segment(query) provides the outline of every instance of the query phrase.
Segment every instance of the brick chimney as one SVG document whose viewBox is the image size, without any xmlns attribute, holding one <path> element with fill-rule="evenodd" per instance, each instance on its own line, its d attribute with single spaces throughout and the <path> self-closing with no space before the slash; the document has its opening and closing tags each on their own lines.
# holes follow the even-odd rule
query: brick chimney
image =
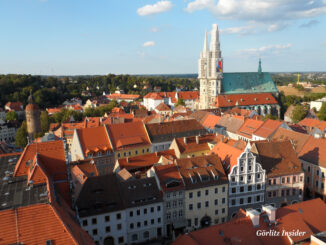
<svg viewBox="0 0 326 245">
<path fill-rule="evenodd" d="M 196 144 L 199 144 L 199 136 L 197 134 L 196 139 Z"/>
<path fill-rule="evenodd" d="M 184 137 L 184 143 L 187 144 L 187 139 L 188 138 Z"/>
</svg>

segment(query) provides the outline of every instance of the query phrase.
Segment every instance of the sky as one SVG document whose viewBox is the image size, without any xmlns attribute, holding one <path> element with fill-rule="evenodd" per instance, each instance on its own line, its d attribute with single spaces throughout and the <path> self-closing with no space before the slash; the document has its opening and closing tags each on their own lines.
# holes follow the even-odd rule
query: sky
<svg viewBox="0 0 326 245">
<path fill-rule="evenodd" d="M 225 72 L 251 72 L 257 70 L 259 57 L 261 58 L 263 71 L 274 72 L 295 72 L 326 71 L 326 0 L 160 0 L 0 0 L 0 74 L 67 75 L 135 74 L 181 74 L 198 72 L 198 59 L 203 46 L 205 30 L 210 31 L 214 23 L 218 24 L 220 32 L 220 40 Z"/>
</svg>

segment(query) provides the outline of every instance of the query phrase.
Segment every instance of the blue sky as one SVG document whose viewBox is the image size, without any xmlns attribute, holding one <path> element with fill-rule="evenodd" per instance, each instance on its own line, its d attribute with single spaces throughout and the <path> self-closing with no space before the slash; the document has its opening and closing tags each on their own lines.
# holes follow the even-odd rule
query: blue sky
<svg viewBox="0 0 326 245">
<path fill-rule="evenodd" d="M 159 0 L 0 0 L 0 74 L 16 73 L 50 75 L 105 74 L 111 73 L 122 74 L 196 73 L 199 55 L 202 48 L 205 30 L 210 30 L 213 23 L 217 23 L 220 30 L 220 39 L 225 72 L 233 72 L 256 71 L 259 57 L 262 58 L 263 71 L 326 71 L 326 0 Z"/>
</svg>

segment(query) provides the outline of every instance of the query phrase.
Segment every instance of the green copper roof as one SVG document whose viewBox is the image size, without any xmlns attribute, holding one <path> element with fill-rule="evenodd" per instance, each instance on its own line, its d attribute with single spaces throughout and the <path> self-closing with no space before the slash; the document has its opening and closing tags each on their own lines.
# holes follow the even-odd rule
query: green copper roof
<svg viewBox="0 0 326 245">
<path fill-rule="evenodd" d="M 278 93 L 278 89 L 277 89 L 273 80 L 270 74 L 266 72 L 260 72 L 262 73 L 254 72 L 245 72 L 243 73 L 223 73 L 222 86 L 222 94 L 230 94 L 253 93 Z"/>
</svg>

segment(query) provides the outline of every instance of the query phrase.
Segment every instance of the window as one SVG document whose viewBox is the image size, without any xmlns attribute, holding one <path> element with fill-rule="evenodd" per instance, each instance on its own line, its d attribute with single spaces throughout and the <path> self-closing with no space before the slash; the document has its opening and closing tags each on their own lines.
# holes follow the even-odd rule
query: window
<svg viewBox="0 0 326 245">
<path fill-rule="evenodd" d="M 143 234 L 143 236 L 145 239 L 149 238 L 149 232 L 147 231 L 146 230 Z"/>
<path fill-rule="evenodd" d="M 93 229 L 92 231 L 93 235 L 97 235 L 98 233 L 97 229 Z"/>
<path fill-rule="evenodd" d="M 167 202 L 166 205 L 167 208 L 170 208 L 171 207 L 171 203 L 169 202 Z"/>
<path fill-rule="evenodd" d="M 240 192 L 244 192 L 244 187 L 242 185 L 240 188 Z"/>
<path fill-rule="evenodd" d="M 302 189 L 299 189 L 299 194 L 302 195 Z"/>
<path fill-rule="evenodd" d="M 154 222 L 154 219 L 151 219 L 151 224 L 154 224 L 155 220 Z"/>
<path fill-rule="evenodd" d="M 152 214 L 154 211 L 154 207 L 151 207 L 150 210 Z"/>
<path fill-rule="evenodd" d="M 308 172 L 310 172 L 310 166 L 308 166 Z"/>
<path fill-rule="evenodd" d="M 116 217 L 118 220 L 121 219 L 121 213 L 117 213 Z"/>
<path fill-rule="evenodd" d="M 225 204 L 225 198 L 222 198 L 222 204 Z"/>
<path fill-rule="evenodd" d="M 110 216 L 105 216 L 105 222 L 109 222 L 110 220 Z"/>
<path fill-rule="evenodd" d="M 240 176 L 240 181 L 243 182 L 243 176 Z"/>
<path fill-rule="evenodd" d="M 126 156 L 126 152 L 124 152 L 124 156 Z"/>
<path fill-rule="evenodd" d="M 272 185 L 272 180 L 270 178 L 268 183 L 270 184 L 268 185 Z"/>
<path fill-rule="evenodd" d="M 198 224 L 198 218 L 195 218 L 194 222 L 196 227 Z"/>
<path fill-rule="evenodd" d="M 235 182 L 235 177 L 232 177 L 231 180 L 233 182 Z"/>
<path fill-rule="evenodd" d="M 206 196 L 209 195 L 209 190 L 205 190 L 205 194 Z"/>
<path fill-rule="evenodd" d="M 250 185 L 247 187 L 248 191 L 252 191 L 252 186 Z"/>
<path fill-rule="evenodd" d="M 122 224 L 117 224 L 117 230 L 121 230 L 122 228 Z"/>
<path fill-rule="evenodd" d="M 248 179 L 250 182 L 251 178 L 251 175 L 248 175 Z"/>
<path fill-rule="evenodd" d="M 261 189 L 261 185 L 259 184 L 257 184 L 257 190 L 260 190 Z"/>
<path fill-rule="evenodd" d="M 272 193 L 270 192 L 268 192 L 268 197 L 272 197 Z"/>
<path fill-rule="evenodd" d="M 259 174 L 257 174 L 257 179 L 260 179 L 261 177 L 261 175 Z"/>
<path fill-rule="evenodd" d="M 175 210 L 173 213 L 173 218 L 175 219 L 177 216 L 177 212 Z"/>
<path fill-rule="evenodd" d="M 215 194 L 219 193 L 218 192 L 218 188 L 215 188 Z"/>
<path fill-rule="evenodd" d="M 149 152 L 149 148 L 147 148 L 147 152 Z"/>
<path fill-rule="evenodd" d="M 223 187 L 222 190 L 222 192 L 225 192 L 225 187 Z"/>
<path fill-rule="evenodd" d="M 142 149 L 142 153 L 146 152 L 144 151 L 146 150 Z"/>
<path fill-rule="evenodd" d="M 137 149 L 135 152 L 136 156 L 138 153 Z"/>
<path fill-rule="evenodd" d="M 234 206 L 236 205 L 236 200 L 234 199 L 231 200 L 231 205 Z"/>
<path fill-rule="evenodd" d="M 131 152 L 129 152 L 129 156 L 131 156 Z"/>
<path fill-rule="evenodd" d="M 215 199 L 214 202 L 215 205 L 218 205 L 218 199 Z"/>
<path fill-rule="evenodd" d="M 140 214 L 140 210 L 138 208 L 137 213 L 138 217 Z"/>
<path fill-rule="evenodd" d="M 277 196 L 277 192 L 275 191 L 273 191 L 273 197 L 276 197 Z"/>
<path fill-rule="evenodd" d="M 134 228 L 134 224 L 132 223 L 130 223 L 130 229 L 133 229 Z"/>
<path fill-rule="evenodd" d="M 173 201 L 173 206 L 174 208 L 177 207 L 177 201 Z"/>
<path fill-rule="evenodd" d="M 318 187 L 318 181 L 315 182 L 316 187 Z"/>
<path fill-rule="evenodd" d="M 247 202 L 247 203 L 251 203 L 252 201 L 252 197 L 248 197 Z"/>
<path fill-rule="evenodd" d="M 307 183 L 311 182 L 310 181 L 309 175 L 307 178 Z"/>
<path fill-rule="evenodd" d="M 215 215 L 218 215 L 218 210 L 216 208 L 215 213 Z"/>
<path fill-rule="evenodd" d="M 283 189 L 281 192 L 281 196 L 283 197 L 285 192 L 284 191 Z"/>
<path fill-rule="evenodd" d="M 206 201 L 205 203 L 205 207 L 209 207 L 209 201 Z"/>
<path fill-rule="evenodd" d="M 157 206 L 157 211 L 160 211 L 161 209 L 161 207 L 159 206 Z"/>
<path fill-rule="evenodd" d="M 167 196 L 167 198 L 170 198 L 170 193 L 168 193 Z"/>
<path fill-rule="evenodd" d="M 201 203 L 197 203 L 197 208 L 200 209 L 201 207 Z"/>
<path fill-rule="evenodd" d="M 225 213 L 225 208 L 222 208 L 222 213 Z"/>
<path fill-rule="evenodd" d="M 132 237 L 132 241 L 137 241 L 138 239 L 138 235 L 137 234 L 133 234 Z"/>
<path fill-rule="evenodd" d="M 181 206 L 183 205 L 183 200 L 179 200 L 178 202 L 180 207 Z"/>
<path fill-rule="evenodd" d="M 296 193 L 296 189 L 292 189 L 292 195 L 295 195 Z"/>
<path fill-rule="evenodd" d="M 158 223 L 162 222 L 161 221 L 161 218 L 158 218 Z"/>
<path fill-rule="evenodd" d="M 147 209 L 146 207 L 143 211 L 144 214 L 147 214 Z"/>
<path fill-rule="evenodd" d="M 106 232 L 110 232 L 111 231 L 110 226 L 106 226 Z"/>
<path fill-rule="evenodd" d="M 240 198 L 240 204 L 243 204 L 244 202 L 243 198 Z"/>
<path fill-rule="evenodd" d="M 124 241 L 124 237 L 119 237 L 118 240 L 119 243 L 123 243 Z"/>
<path fill-rule="evenodd" d="M 296 181 L 296 176 L 293 176 L 293 183 L 297 182 Z"/>
<path fill-rule="evenodd" d="M 97 219 L 96 218 L 92 218 L 92 224 L 97 224 Z"/>
<path fill-rule="evenodd" d="M 183 217 L 183 210 L 179 210 L 179 217 Z"/>
<path fill-rule="evenodd" d="M 121 154 L 119 152 L 118 154 L 118 158 L 120 158 Z"/>
<path fill-rule="evenodd" d="M 234 186 L 231 191 L 232 193 L 236 193 L 236 188 Z"/>
<path fill-rule="evenodd" d="M 88 221 L 86 220 L 87 219 L 83 220 L 83 224 L 82 222 L 83 226 L 87 226 L 88 225 Z"/>
<path fill-rule="evenodd" d="M 193 210 L 193 204 L 189 204 L 189 210 Z"/>
<path fill-rule="evenodd" d="M 290 177 L 287 177 L 287 183 L 290 183 Z"/>
<path fill-rule="evenodd" d="M 316 175 L 319 176 L 319 170 L 316 170 Z"/>
<path fill-rule="evenodd" d="M 189 194 L 189 199 L 193 198 L 193 193 L 191 191 Z"/>
<path fill-rule="evenodd" d="M 148 221 L 146 219 L 144 222 L 144 226 L 147 226 L 148 225 Z"/>
<path fill-rule="evenodd" d="M 260 200 L 260 196 L 258 194 L 256 197 L 256 201 L 259 202 Z"/>
<path fill-rule="evenodd" d="M 137 227 L 141 227 L 141 223 L 139 222 L 137 222 Z"/>
<path fill-rule="evenodd" d="M 197 197 L 200 197 L 201 196 L 201 192 L 199 190 L 197 193 Z"/>
<path fill-rule="evenodd" d="M 187 222 L 187 226 L 190 227 L 191 227 L 191 219 L 188 219 Z"/>
<path fill-rule="evenodd" d="M 276 185 L 276 179 L 273 179 L 273 185 Z"/>
<path fill-rule="evenodd" d="M 222 221 L 223 222 L 225 222 L 225 218 L 223 216 Z"/>
<path fill-rule="evenodd" d="M 303 178 L 304 177 L 300 176 L 300 182 L 303 182 Z"/>
</svg>

